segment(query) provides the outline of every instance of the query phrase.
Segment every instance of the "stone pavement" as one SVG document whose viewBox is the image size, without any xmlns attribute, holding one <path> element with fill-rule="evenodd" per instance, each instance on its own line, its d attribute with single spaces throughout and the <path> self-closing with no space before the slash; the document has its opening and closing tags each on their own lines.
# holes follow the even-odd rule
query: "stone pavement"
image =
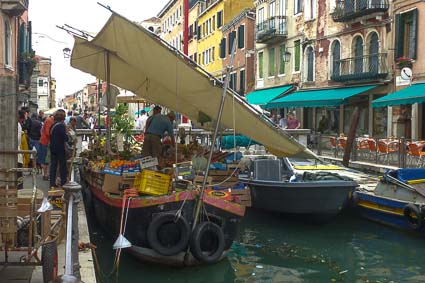
<svg viewBox="0 0 425 283">
<path fill-rule="evenodd" d="M 0 266 L 0 283 L 24 283 L 43 283 L 42 270 L 42 266 L 31 267 L 15 266 Z M 94 263 L 91 251 L 79 251 L 79 257 L 81 278 L 83 282 L 89 283 L 96 282 Z M 89 243 L 90 241 L 86 215 L 83 201 L 81 201 L 78 208 L 79 240 L 80 243 Z M 58 244 L 58 274 L 60 275 L 64 274 L 65 258 L 65 239 Z M 42 175 L 37 175 L 36 182 L 38 190 L 38 194 L 42 196 L 42 192 L 47 192 L 49 188 L 49 182 L 42 179 Z M 23 194 L 27 195 L 27 194 L 31 195 L 33 184 L 31 175 L 25 177 L 24 182 L 24 189 L 19 191 L 19 195 Z M 10 259 L 10 261 L 18 261 L 19 255 L 18 253 L 14 253 Z M 4 261 L 4 256 L 0 254 L 0 261 Z M 39 256 L 41 256 L 41 249 L 39 252 Z"/>
</svg>

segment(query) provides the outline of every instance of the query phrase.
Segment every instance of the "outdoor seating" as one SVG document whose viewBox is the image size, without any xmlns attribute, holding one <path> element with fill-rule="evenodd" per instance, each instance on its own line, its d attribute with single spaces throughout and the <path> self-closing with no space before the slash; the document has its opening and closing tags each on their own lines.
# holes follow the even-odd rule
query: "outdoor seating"
<svg viewBox="0 0 425 283">
<path fill-rule="evenodd" d="M 367 158 L 369 155 L 369 148 L 368 139 L 363 139 L 365 138 L 360 139 L 360 137 L 357 141 L 357 149 L 360 154 L 361 155 Z"/>
<path fill-rule="evenodd" d="M 395 141 L 379 140 L 378 143 L 378 161 L 380 157 L 383 156 L 383 162 L 385 162 L 386 161 L 388 165 L 390 161 L 390 157 L 396 155 L 394 154 L 398 154 L 399 142 L 400 141 Z"/>
<path fill-rule="evenodd" d="M 371 160 L 374 159 L 375 159 L 377 151 L 376 141 L 373 139 L 367 139 L 367 142 L 369 150 L 369 156 Z"/>
<path fill-rule="evenodd" d="M 329 139 L 330 139 L 331 148 L 332 150 L 335 154 L 335 157 L 336 155 L 337 157 L 340 150 L 340 146 L 338 142 L 337 144 L 337 140 L 336 137 L 331 136 Z"/>
<path fill-rule="evenodd" d="M 424 165 L 425 152 L 422 152 L 422 149 L 424 145 L 420 143 L 410 143 L 408 146 L 409 152 L 408 150 L 408 155 L 411 162 L 409 163 L 414 166 L 413 162 L 414 160 L 418 161 L 416 163 L 416 166 L 421 167 Z"/>
</svg>

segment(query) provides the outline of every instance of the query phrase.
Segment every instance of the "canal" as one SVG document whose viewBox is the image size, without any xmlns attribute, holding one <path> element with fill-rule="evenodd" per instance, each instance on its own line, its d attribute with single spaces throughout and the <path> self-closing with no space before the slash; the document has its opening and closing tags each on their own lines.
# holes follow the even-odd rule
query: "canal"
<svg viewBox="0 0 425 283">
<path fill-rule="evenodd" d="M 118 283 L 140 282 L 151 283 L 162 282 L 184 283 L 255 282 L 269 283 L 286 282 L 357 282 L 425 282 L 425 261 L 421 258 L 425 253 L 425 243 L 423 237 L 376 224 L 360 218 L 352 212 L 346 212 L 327 224 L 323 225 L 305 223 L 276 214 L 272 214 L 250 208 L 242 222 L 239 239 L 234 244 L 227 260 L 211 266 L 178 269 L 141 263 L 125 253 L 121 257 Z M 108 273 L 112 268 L 114 253 L 112 249 L 113 239 L 109 239 L 94 219 L 90 219 L 91 241 L 98 246 L 97 253 L 103 272 Z"/>
</svg>

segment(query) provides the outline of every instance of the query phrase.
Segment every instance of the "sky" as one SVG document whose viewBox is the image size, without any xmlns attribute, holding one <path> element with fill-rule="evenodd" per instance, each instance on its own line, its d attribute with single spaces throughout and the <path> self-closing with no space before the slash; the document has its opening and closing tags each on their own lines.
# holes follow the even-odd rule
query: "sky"
<svg viewBox="0 0 425 283">
<path fill-rule="evenodd" d="M 111 15 L 109 11 L 96 3 L 98 2 L 107 5 L 114 11 L 124 16 L 133 21 L 139 22 L 157 15 L 169 0 L 74 0 L 70 1 L 60 0 L 31 0 L 29 3 L 29 20 L 32 21 L 32 44 L 36 54 L 44 57 L 51 58 L 52 64 L 52 75 L 56 80 L 57 87 L 56 89 L 57 97 L 61 98 L 82 89 L 87 84 L 95 81 L 94 77 L 71 67 L 69 59 L 65 59 L 63 55 L 63 48 L 73 48 L 73 37 L 64 30 L 57 28 L 66 24 L 94 35 L 101 29 Z"/>
</svg>

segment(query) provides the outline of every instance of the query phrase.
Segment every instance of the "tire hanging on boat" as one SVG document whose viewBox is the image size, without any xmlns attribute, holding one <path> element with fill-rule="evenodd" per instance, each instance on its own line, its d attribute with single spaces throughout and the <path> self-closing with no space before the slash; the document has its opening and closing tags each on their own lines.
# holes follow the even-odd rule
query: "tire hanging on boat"
<svg viewBox="0 0 425 283">
<path fill-rule="evenodd" d="M 404 207 L 403 212 L 405 218 L 410 227 L 415 230 L 419 230 L 422 228 L 423 224 L 423 216 L 420 208 L 417 206 L 411 203 L 409 203 Z"/>
<path fill-rule="evenodd" d="M 176 215 L 172 213 L 163 213 L 153 218 L 152 222 L 151 222 L 147 231 L 147 235 L 148 241 L 152 249 L 162 255 L 169 256 L 177 254 L 182 251 L 187 247 L 190 237 L 190 226 L 184 216 L 176 217 Z"/>
<path fill-rule="evenodd" d="M 207 263 L 214 263 L 218 261 L 221 257 L 224 251 L 225 242 L 223 230 L 216 224 L 212 222 L 202 222 L 197 225 L 191 236 L 190 243 L 190 248 L 191 252 L 196 259 L 202 262 Z"/>
</svg>

